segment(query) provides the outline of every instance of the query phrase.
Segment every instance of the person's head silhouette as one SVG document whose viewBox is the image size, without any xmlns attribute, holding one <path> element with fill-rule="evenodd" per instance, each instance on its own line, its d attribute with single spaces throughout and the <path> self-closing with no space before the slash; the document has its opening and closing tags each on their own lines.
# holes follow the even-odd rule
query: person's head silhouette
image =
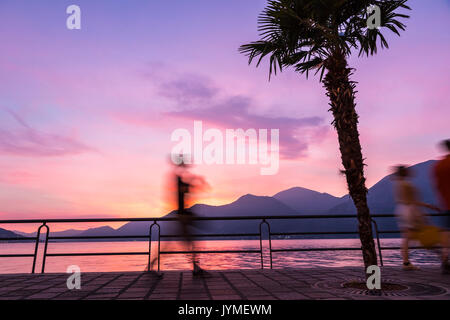
<svg viewBox="0 0 450 320">
<path fill-rule="evenodd" d="M 447 153 L 450 153 L 450 139 L 445 139 L 447 140 L 442 141 L 440 145 L 441 145 L 442 149 Z"/>
</svg>

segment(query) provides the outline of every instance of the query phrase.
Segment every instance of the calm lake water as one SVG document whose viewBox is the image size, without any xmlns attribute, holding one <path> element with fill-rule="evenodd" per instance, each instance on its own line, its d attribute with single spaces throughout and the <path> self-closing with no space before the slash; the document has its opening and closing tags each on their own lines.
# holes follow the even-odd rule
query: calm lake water
<svg viewBox="0 0 450 320">
<path fill-rule="evenodd" d="M 45 272 L 65 272 L 69 265 L 78 265 L 83 272 L 142 271 L 147 267 L 147 256 L 93 256 L 89 257 L 47 257 Z M 273 268 L 303 268 L 319 266 L 328 267 L 355 266 L 362 266 L 362 257 L 360 251 L 329 251 L 325 252 L 293 252 L 273 253 Z M 87 242 L 49 243 L 48 253 L 91 252 L 144 252 L 148 251 L 148 242 L 131 242 Z M 260 267 L 260 254 L 200 254 L 200 264 L 203 268 L 212 270 L 229 269 L 247 269 Z M 272 240 L 272 249 L 297 248 L 360 247 L 359 239 L 319 239 L 309 240 L 300 239 L 296 240 Z M 215 241 L 196 241 L 196 250 L 259 250 L 259 240 L 230 240 L 224 241 L 219 240 Z M 0 258 L 0 273 L 30 273 L 32 264 L 32 258 Z M 161 270 L 189 270 L 192 266 L 187 255 L 173 254 L 161 256 Z M 439 256 L 434 252 L 423 250 L 412 250 L 411 255 L 411 261 L 418 265 L 439 265 Z M 34 253 L 34 243 L 0 243 L 0 254 L 9 254 Z M 383 251 L 384 265 L 401 265 L 400 251 L 394 251 Z M 161 242 L 161 251 L 180 250 L 188 250 L 182 242 L 174 241 Z M 400 246 L 400 239 L 382 239 L 382 246 Z M 267 250 L 264 255 L 265 266 L 269 267 L 269 257 Z M 268 248 L 268 241 L 263 241 L 264 248 Z M 38 263 L 39 271 L 41 263 L 39 257 Z M 40 246 L 42 254 L 43 242 Z"/>
</svg>

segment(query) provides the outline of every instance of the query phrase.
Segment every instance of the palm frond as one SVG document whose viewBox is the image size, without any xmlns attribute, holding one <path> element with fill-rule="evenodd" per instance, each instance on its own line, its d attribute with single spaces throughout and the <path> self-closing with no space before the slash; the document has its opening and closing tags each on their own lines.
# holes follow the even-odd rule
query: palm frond
<svg viewBox="0 0 450 320">
<path fill-rule="evenodd" d="M 287 67 L 294 67 L 296 71 L 308 75 L 311 70 L 321 71 L 321 81 L 323 73 L 325 62 L 332 53 L 338 50 L 346 55 L 350 55 L 353 49 L 359 50 L 359 55 L 372 55 L 377 53 L 379 47 L 388 49 L 389 45 L 383 30 L 388 30 L 397 35 L 407 27 L 400 21 L 410 17 L 399 12 L 400 9 L 411 10 L 406 4 L 407 0 L 270 0 L 258 19 L 258 29 L 260 33 L 260 40 L 243 45 L 239 48 L 240 52 L 246 55 L 250 65 L 253 61 L 257 61 L 256 66 L 260 65 L 263 59 L 267 57 L 269 61 L 269 77 Z M 371 5 L 377 5 L 381 10 L 381 18 L 380 29 L 368 29 L 367 24 L 368 15 L 367 8 Z"/>
</svg>

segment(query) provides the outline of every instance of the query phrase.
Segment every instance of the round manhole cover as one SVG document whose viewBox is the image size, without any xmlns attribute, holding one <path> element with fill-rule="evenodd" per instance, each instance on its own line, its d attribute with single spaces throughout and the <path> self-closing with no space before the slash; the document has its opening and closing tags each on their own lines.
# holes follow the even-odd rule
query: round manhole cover
<svg viewBox="0 0 450 320">
<path fill-rule="evenodd" d="M 394 281 L 388 280 L 383 281 L 380 290 L 370 290 L 367 288 L 365 280 L 361 279 L 349 279 L 347 280 L 321 281 L 314 284 L 313 287 L 342 294 L 346 294 L 376 296 L 432 296 L 441 295 L 446 293 L 446 289 L 432 285 L 416 283 Z"/>
</svg>

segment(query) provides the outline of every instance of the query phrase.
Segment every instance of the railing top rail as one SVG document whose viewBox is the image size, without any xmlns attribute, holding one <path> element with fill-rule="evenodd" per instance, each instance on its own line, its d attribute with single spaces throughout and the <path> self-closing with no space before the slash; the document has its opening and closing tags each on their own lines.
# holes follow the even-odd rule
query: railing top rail
<svg viewBox="0 0 450 320">
<path fill-rule="evenodd" d="M 151 222 L 174 221 L 178 221 L 178 217 L 168 217 L 152 218 L 98 218 L 76 219 L 34 219 L 12 220 L 0 220 L 0 224 L 19 224 L 26 223 L 30 224 L 39 223 L 43 224 L 52 223 L 65 223 L 110 222 Z M 197 216 L 192 218 L 192 220 L 202 221 L 229 220 L 269 220 L 292 219 L 322 219 L 345 218 L 355 218 L 357 214 L 337 214 L 335 215 L 288 215 L 266 216 L 235 216 L 213 217 L 201 217 Z M 370 216 L 373 218 L 386 218 L 395 217 L 395 214 L 378 214 Z M 438 214 L 427 214 L 427 216 L 437 217 L 448 215 L 444 213 L 440 213 Z"/>
</svg>

